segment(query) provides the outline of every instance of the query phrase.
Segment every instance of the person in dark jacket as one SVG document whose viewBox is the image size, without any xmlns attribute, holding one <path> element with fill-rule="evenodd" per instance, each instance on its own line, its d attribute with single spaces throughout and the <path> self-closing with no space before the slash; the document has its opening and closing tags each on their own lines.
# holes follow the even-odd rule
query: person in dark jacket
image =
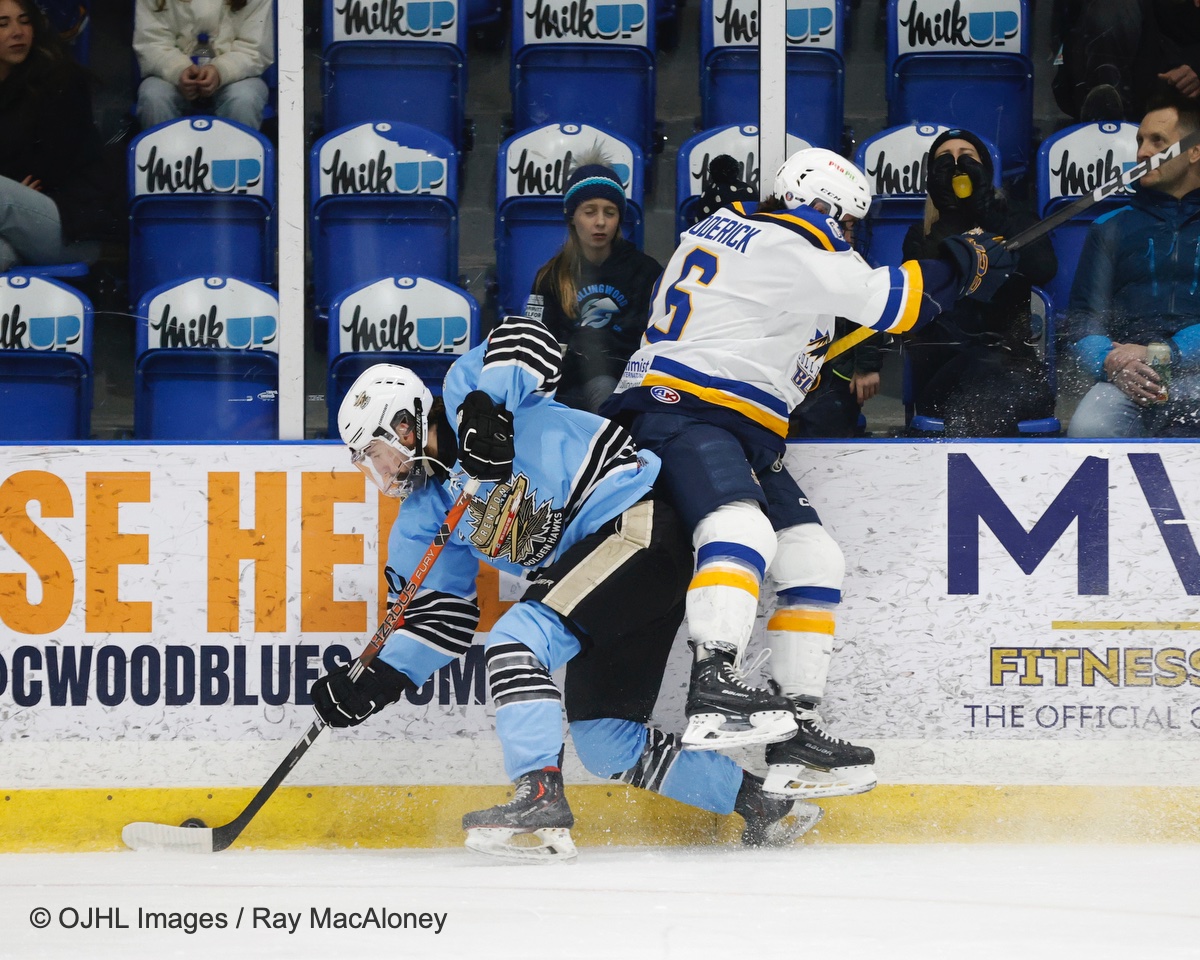
<svg viewBox="0 0 1200 960">
<path fill-rule="evenodd" d="M 788 439 L 848 438 L 860 435 L 859 418 L 864 404 L 878 393 L 881 381 L 882 355 L 879 345 L 888 339 L 887 335 L 875 334 L 830 358 L 827 353 L 816 385 L 805 397 L 802 403 L 791 412 Z M 838 317 L 831 353 L 841 339 L 856 328 L 846 320 Z"/>
<path fill-rule="evenodd" d="M 100 248 L 94 241 L 112 236 L 116 228 L 110 179 L 106 176 L 100 135 L 94 122 L 88 76 L 70 55 L 33 0 L 0 0 L 0 272 L 19 264 L 43 265 L 97 258 Z"/>
<path fill-rule="evenodd" d="M 1084 375 L 1094 382 L 1079 404 L 1068 427 L 1071 437 L 1200 436 L 1200 147 L 1195 147 L 1145 175 L 1137 184 L 1128 204 L 1096 220 L 1088 232 L 1073 281 L 1068 312 L 1061 329 L 1062 340 Z M 1200 103 L 1165 88 L 1151 102 L 1138 130 L 1138 160 L 1154 155 L 1200 127 Z M 1165 370 L 1151 365 L 1152 344 L 1167 358 Z"/>
<path fill-rule="evenodd" d="M 539 269 L 525 310 L 530 317 L 541 320 L 564 347 L 564 368 L 556 398 L 566 405 L 595 412 L 614 389 L 628 359 L 638 345 L 646 327 L 652 291 L 663 267 L 620 235 L 620 225 L 626 211 L 626 194 L 618 176 L 610 166 L 584 159 L 569 177 L 564 197 L 564 212 L 568 225 L 567 239 L 559 252 Z"/>
<path fill-rule="evenodd" d="M 1020 249 L 1017 270 L 987 302 L 962 300 L 906 341 L 911 357 L 912 381 L 916 413 L 944 419 L 946 437 L 1017 437 L 1019 421 L 1054 416 L 1055 400 L 1047 368 L 1034 351 L 1030 315 L 1031 286 L 1052 280 L 1058 264 L 1047 236 Z M 902 245 L 905 260 L 933 257 L 943 239 L 978 228 L 990 236 L 1013 236 L 1031 221 L 1012 214 L 1004 196 L 993 187 L 993 165 L 988 149 L 974 133 L 958 128 L 945 131 L 931 144 L 925 222 L 911 227 Z"/>
<path fill-rule="evenodd" d="M 1052 84 L 1059 107 L 1070 116 L 1085 122 L 1108 120 L 1139 120 L 1146 110 L 1147 99 L 1160 81 L 1169 83 L 1185 96 L 1193 98 L 1200 96 L 1200 8 L 1194 0 L 1054 0 L 1052 23 L 1056 51 L 1061 51 L 1061 63 Z"/>
</svg>

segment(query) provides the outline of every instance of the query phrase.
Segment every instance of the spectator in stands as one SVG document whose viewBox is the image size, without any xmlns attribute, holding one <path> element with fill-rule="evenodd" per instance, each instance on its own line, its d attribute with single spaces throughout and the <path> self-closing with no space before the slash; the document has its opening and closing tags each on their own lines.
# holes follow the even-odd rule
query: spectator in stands
<svg viewBox="0 0 1200 960">
<path fill-rule="evenodd" d="M 652 291 L 663 267 L 622 236 L 619 227 L 627 209 L 622 181 L 600 153 L 583 156 L 569 178 L 564 196 L 564 212 L 568 225 L 567 239 L 559 252 L 538 270 L 526 308 L 527 315 L 542 320 L 564 348 L 564 368 L 557 396 L 563 404 L 595 412 L 612 391 L 645 330 Z"/>
<path fill-rule="evenodd" d="M 789 439 L 846 438 L 863 435 L 858 421 L 864 404 L 879 392 L 882 357 L 879 345 L 886 335 L 873 335 L 845 350 L 840 350 L 839 340 L 860 328 L 839 317 L 835 327 L 835 338 L 822 366 L 817 384 L 791 414 L 789 428 Z"/>
<path fill-rule="evenodd" d="M 1020 249 L 1017 272 L 1003 284 L 988 303 L 962 299 L 910 339 L 911 369 L 916 413 L 944 419 L 947 437 L 1016 437 L 1018 421 L 1054 416 L 1055 399 L 1045 364 L 1039 360 L 1032 345 L 1030 313 L 1031 286 L 1048 282 L 1056 272 L 1057 262 L 1048 236 Z M 911 227 L 902 246 L 904 260 L 934 257 L 942 239 L 979 228 L 991 236 L 1012 236 L 1029 223 L 1010 211 L 1005 196 L 993 186 L 993 166 L 989 150 L 975 134 L 961 128 L 944 131 L 931 145 L 924 223 Z"/>
<path fill-rule="evenodd" d="M 66 43 L 71 44 L 81 35 L 87 26 L 89 18 L 86 6 L 77 0 L 38 0 L 38 6 L 46 16 L 50 25 Z"/>
<path fill-rule="evenodd" d="M 0 272 L 19 264 L 46 265 L 97 258 L 101 249 L 96 241 L 114 236 L 118 223 L 115 213 L 119 208 L 105 174 L 101 138 L 93 118 L 89 80 L 33 0 L 0 0 L 0 251 Z"/>
<path fill-rule="evenodd" d="M 273 61 L 273 0 L 136 0 L 133 45 L 142 79 L 138 91 L 137 118 L 143 129 L 192 113 L 210 113 L 259 130 L 269 91 L 261 76 Z"/>
<path fill-rule="evenodd" d="M 1145 111 L 1146 98 L 1158 81 L 1168 82 L 1187 98 L 1200 95 L 1200 0 L 1055 0 L 1053 16 L 1054 33 L 1062 61 L 1052 86 L 1060 108 L 1070 116 L 1085 122 L 1104 120 L 1139 120 Z"/>
<path fill-rule="evenodd" d="M 1074 277 L 1068 312 L 1060 333 L 1083 374 L 1094 383 L 1078 405 L 1068 428 L 1071 437 L 1200 436 L 1200 147 L 1195 147 L 1145 175 L 1136 185 L 1129 204 L 1096 221 L 1089 230 Z M 1167 86 L 1152 97 L 1138 130 L 1139 160 L 1154 155 L 1200 127 L 1200 101 L 1183 96 L 1178 90 Z M 1150 345 L 1169 351 L 1168 370 L 1155 370 L 1148 362 Z"/>
</svg>

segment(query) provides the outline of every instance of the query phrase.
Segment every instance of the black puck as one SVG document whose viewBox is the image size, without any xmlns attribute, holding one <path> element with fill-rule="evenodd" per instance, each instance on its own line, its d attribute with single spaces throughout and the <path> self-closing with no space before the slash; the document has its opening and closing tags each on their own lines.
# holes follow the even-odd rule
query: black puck
<svg viewBox="0 0 1200 960">
<path fill-rule="evenodd" d="M 181 825 L 182 827 L 189 828 L 199 828 L 204 829 L 208 827 L 203 820 L 193 817 L 185 820 Z"/>
</svg>

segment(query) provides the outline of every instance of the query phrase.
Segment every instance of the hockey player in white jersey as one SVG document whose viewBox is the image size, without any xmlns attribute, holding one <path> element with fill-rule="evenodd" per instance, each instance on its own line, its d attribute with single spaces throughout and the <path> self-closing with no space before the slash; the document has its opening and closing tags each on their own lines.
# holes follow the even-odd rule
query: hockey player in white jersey
<svg viewBox="0 0 1200 960">
<path fill-rule="evenodd" d="M 404 589 L 403 572 L 414 569 L 458 494 L 454 467 L 484 482 L 379 655 L 355 682 L 346 667 L 321 678 L 311 688 L 316 711 L 331 726 L 353 726 L 420 685 L 471 646 L 478 619 L 475 582 L 480 560 L 510 572 L 538 571 L 522 600 L 504 613 L 487 635 L 485 658 L 507 774 L 517 783 L 513 801 L 463 817 L 469 848 L 515 859 L 573 858 L 572 815 L 561 780 L 562 698 L 550 673 L 566 663 L 565 698 L 572 739 L 584 766 L 597 775 L 626 781 L 717 813 L 739 812 L 746 822 L 742 840 L 753 845 L 786 841 L 815 824 L 821 810 L 813 805 L 767 796 L 757 779 L 727 757 L 684 752 L 677 737 L 646 727 L 681 619 L 692 563 L 689 541 L 669 503 L 651 494 L 659 459 L 638 451 L 626 431 L 593 414 L 565 407 L 553 400 L 562 358 L 554 337 L 540 322 L 507 316 L 487 340 L 452 365 L 437 401 L 412 371 L 383 363 L 367 370 L 355 381 L 338 411 L 339 430 L 356 464 L 387 494 L 403 500 L 388 543 L 388 581 L 394 595 Z M 516 834 L 536 833 L 539 846 L 511 842 Z"/>
<path fill-rule="evenodd" d="M 865 792 L 876 784 L 873 752 L 825 734 L 817 710 L 824 693 L 844 572 L 844 556 L 783 464 L 789 415 L 816 382 L 839 316 L 877 331 L 900 333 L 916 328 L 962 296 L 987 297 L 1012 271 L 1013 258 L 992 237 L 951 237 L 944 248 L 945 258 L 872 269 L 849 245 L 843 231 L 865 216 L 872 201 L 865 176 L 855 166 L 827 149 L 804 149 L 787 159 L 776 175 L 773 195 L 749 215 L 741 204 L 718 210 L 686 230 L 659 283 L 645 335 L 602 413 L 628 425 L 640 447 L 657 452 L 662 461 L 659 484 L 668 494 L 692 536 L 697 565 L 687 593 L 687 620 L 695 655 L 687 707 L 686 746 L 700 751 L 767 742 L 767 791 L 811 798 Z M 769 573 L 776 585 L 775 607 L 767 626 L 773 682 L 769 691 L 748 685 L 742 659 L 754 625 L 761 587 Z"/>
</svg>

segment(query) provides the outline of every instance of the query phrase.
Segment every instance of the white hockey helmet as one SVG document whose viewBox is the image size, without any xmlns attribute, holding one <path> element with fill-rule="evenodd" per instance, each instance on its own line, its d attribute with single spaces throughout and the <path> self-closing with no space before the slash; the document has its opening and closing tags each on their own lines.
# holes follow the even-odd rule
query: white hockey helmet
<svg viewBox="0 0 1200 960">
<path fill-rule="evenodd" d="M 830 150 L 822 148 L 806 148 L 796 152 L 785 161 L 776 175 L 774 193 L 789 210 L 820 200 L 830 207 L 829 216 L 840 222 L 846 215 L 862 221 L 868 212 L 872 198 L 865 175 L 851 162 Z"/>
<path fill-rule="evenodd" d="M 407 368 L 391 364 L 376 364 L 366 370 L 355 380 L 340 405 L 337 421 L 341 439 L 350 448 L 352 463 L 366 474 L 385 495 L 403 500 L 425 481 L 428 472 L 424 466 L 429 412 L 433 402 L 432 395 L 420 377 Z"/>
</svg>

